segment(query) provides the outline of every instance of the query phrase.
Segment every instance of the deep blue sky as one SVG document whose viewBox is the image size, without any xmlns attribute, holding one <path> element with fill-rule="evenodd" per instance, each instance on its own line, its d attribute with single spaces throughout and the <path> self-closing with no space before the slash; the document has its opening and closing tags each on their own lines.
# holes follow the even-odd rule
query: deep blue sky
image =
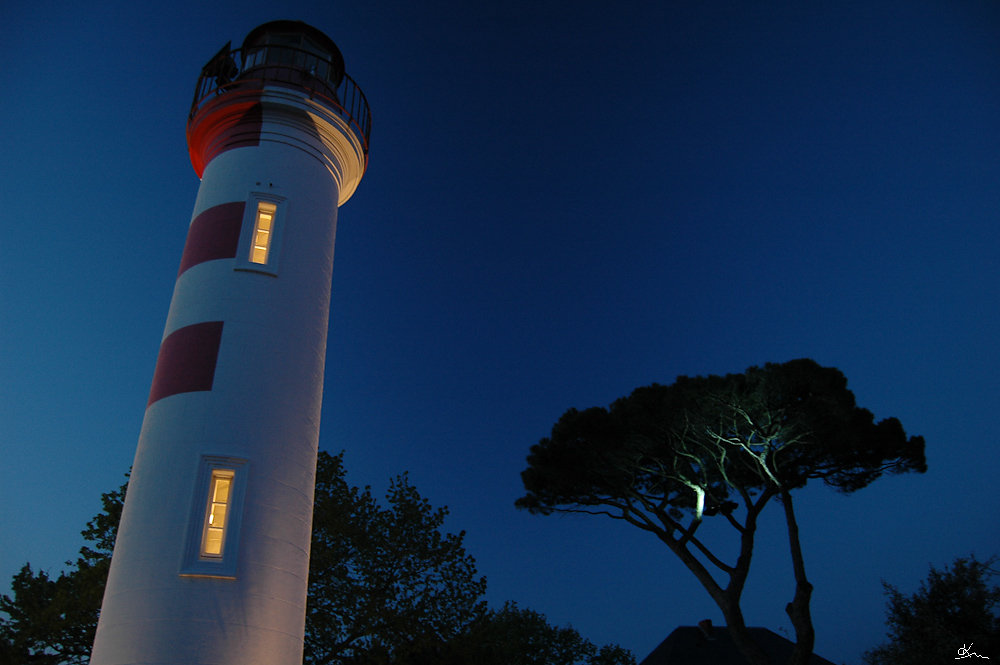
<svg viewBox="0 0 1000 665">
<path fill-rule="evenodd" d="M 567 408 L 606 404 L 640 385 L 806 356 L 844 370 L 860 404 L 927 438 L 928 474 L 888 478 L 851 497 L 809 486 L 798 501 L 820 654 L 851 665 L 884 636 L 881 579 L 912 590 L 929 569 L 964 554 L 1000 554 L 1000 458 L 996 451 L 1000 268 L 1000 5 L 991 0 L 774 2 L 289 2 L 159 3 L 14 0 L 0 7 L 0 128 L 0 576 L 9 579 L 25 561 L 54 572 L 82 545 L 78 532 L 130 466 L 198 181 L 188 161 L 183 128 L 199 68 L 223 45 L 269 19 L 292 18 L 312 23 L 335 39 L 374 111 L 370 172 L 340 215 L 321 448 L 346 452 L 351 481 L 381 489 L 403 470 L 433 504 L 450 506 L 449 528 L 462 530 L 497 603 L 513 599 L 599 642 L 620 642 L 642 658 L 676 626 L 722 616 L 683 566 L 651 536 L 599 517 L 535 517 L 515 510 L 525 455 Z M 749 624 L 791 631 L 783 610 L 793 588 L 777 510 L 766 511 L 744 607 Z"/>
</svg>

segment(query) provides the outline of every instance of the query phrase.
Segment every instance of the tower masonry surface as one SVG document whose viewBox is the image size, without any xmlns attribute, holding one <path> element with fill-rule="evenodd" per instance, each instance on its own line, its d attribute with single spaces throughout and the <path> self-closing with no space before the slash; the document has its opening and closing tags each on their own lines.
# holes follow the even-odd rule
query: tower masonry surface
<svg viewBox="0 0 1000 665">
<path fill-rule="evenodd" d="M 297 665 L 302 662 L 313 497 L 338 206 L 351 198 L 367 167 L 370 114 L 362 91 L 345 72 L 341 53 L 327 35 L 299 21 L 274 21 L 252 30 L 239 49 L 227 44 L 203 68 L 189 116 L 187 138 L 192 164 L 201 181 L 179 268 L 134 461 L 92 654 L 91 665 Z"/>
</svg>

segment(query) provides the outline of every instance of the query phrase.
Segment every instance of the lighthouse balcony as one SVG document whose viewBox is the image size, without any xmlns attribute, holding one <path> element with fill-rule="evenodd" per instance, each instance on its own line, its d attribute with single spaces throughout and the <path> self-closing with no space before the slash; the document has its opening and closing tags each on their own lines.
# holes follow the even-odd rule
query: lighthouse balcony
<svg viewBox="0 0 1000 665">
<path fill-rule="evenodd" d="M 296 90 L 328 108 L 342 118 L 359 138 L 367 156 L 371 124 L 371 115 L 367 101 L 361 89 L 343 70 L 343 63 L 339 53 L 328 54 L 307 44 L 300 46 L 269 43 L 231 50 L 228 44 L 203 67 L 198 81 L 189 115 L 189 124 L 203 108 L 221 97 L 231 93 L 246 93 L 271 87 L 282 87 Z"/>
</svg>

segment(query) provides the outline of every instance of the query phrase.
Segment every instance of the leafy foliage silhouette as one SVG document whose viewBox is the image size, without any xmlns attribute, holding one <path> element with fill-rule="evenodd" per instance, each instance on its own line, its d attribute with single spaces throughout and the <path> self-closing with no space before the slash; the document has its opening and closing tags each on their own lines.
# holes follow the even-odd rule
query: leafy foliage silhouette
<svg viewBox="0 0 1000 665">
<path fill-rule="evenodd" d="M 869 665 L 892 665 L 904 663 L 911 665 L 939 664 L 959 659 L 959 649 L 968 649 L 971 662 L 980 662 L 971 653 L 990 659 L 1000 657 L 1000 586 L 990 583 L 990 579 L 998 575 L 996 557 L 981 562 L 971 555 L 956 560 L 942 570 L 932 567 L 927 577 L 913 594 L 906 595 L 893 585 L 883 583 L 887 599 L 888 642 L 865 653 L 864 660 Z"/>
</svg>

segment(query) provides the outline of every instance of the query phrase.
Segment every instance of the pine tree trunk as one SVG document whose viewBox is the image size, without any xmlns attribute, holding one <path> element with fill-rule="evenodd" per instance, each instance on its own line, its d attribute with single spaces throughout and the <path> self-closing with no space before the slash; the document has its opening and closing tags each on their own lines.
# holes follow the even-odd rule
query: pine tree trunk
<svg viewBox="0 0 1000 665">
<path fill-rule="evenodd" d="M 815 637 L 810 610 L 810 603 L 813 587 L 806 576 L 797 523 L 794 514 L 791 495 L 786 491 L 782 491 L 782 497 L 785 513 L 796 586 L 793 599 L 786 607 L 786 612 L 790 618 L 796 635 L 796 643 L 788 665 L 807 665 L 813 652 Z"/>
<path fill-rule="evenodd" d="M 737 647 L 751 665 L 772 665 L 769 657 L 757 643 L 752 639 L 746 626 L 745 621 L 738 603 L 723 603 L 716 601 L 722 611 L 727 624 L 727 628 Z"/>
</svg>

